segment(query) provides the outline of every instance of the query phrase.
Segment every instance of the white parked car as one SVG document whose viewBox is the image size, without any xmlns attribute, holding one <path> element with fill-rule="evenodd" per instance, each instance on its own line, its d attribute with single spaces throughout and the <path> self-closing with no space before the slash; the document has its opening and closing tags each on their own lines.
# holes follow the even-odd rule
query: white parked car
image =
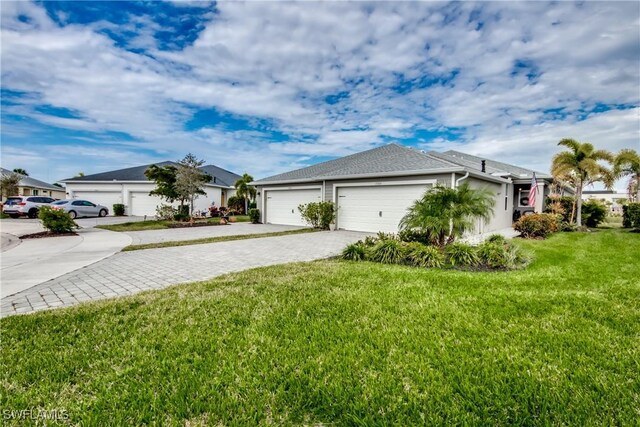
<svg viewBox="0 0 640 427">
<path fill-rule="evenodd" d="M 72 218 L 81 217 L 87 217 L 96 216 L 103 217 L 108 215 L 109 211 L 106 206 L 95 204 L 86 200 L 72 199 L 70 200 L 63 200 L 55 201 L 52 205 L 53 208 L 63 210 L 69 213 Z"/>
<path fill-rule="evenodd" d="M 39 207 L 50 204 L 56 200 L 52 198 L 43 196 L 14 196 L 12 197 L 8 197 L 3 206 L 3 212 L 13 218 L 17 218 L 21 216 L 27 216 L 30 218 L 37 218 Z"/>
</svg>

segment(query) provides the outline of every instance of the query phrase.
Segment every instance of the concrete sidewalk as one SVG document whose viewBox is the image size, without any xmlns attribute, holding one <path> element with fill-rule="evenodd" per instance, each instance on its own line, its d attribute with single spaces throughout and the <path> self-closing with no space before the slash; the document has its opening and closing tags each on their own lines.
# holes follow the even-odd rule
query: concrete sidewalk
<svg viewBox="0 0 640 427">
<path fill-rule="evenodd" d="M 6 297 L 71 272 L 104 259 L 118 252 L 124 247 L 131 243 L 131 238 L 125 234 L 92 228 L 78 230 L 78 236 L 69 236 L 35 239 L 27 239 L 17 246 L 3 252 L 0 259 L 0 293 L 2 298 Z"/>
</svg>

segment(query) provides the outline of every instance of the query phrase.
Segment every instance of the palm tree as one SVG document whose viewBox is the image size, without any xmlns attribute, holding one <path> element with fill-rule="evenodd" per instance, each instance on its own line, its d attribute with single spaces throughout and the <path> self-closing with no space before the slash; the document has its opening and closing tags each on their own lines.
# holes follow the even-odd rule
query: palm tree
<svg viewBox="0 0 640 427">
<path fill-rule="evenodd" d="M 553 176 L 562 178 L 571 177 L 571 182 L 575 183 L 576 195 L 576 224 L 582 227 L 582 194 L 585 186 L 598 182 L 603 182 L 607 188 L 611 188 L 615 179 L 613 171 L 602 165 L 600 161 L 613 162 L 613 155 L 609 152 L 605 150 L 596 150 L 591 143 L 581 143 L 573 139 L 564 138 L 557 145 L 567 147 L 569 150 L 558 153 L 553 157 L 551 171 Z"/>
<path fill-rule="evenodd" d="M 13 172 L 24 176 L 29 176 L 28 172 L 25 169 L 21 168 L 17 168 L 13 169 Z"/>
<path fill-rule="evenodd" d="M 245 215 L 248 211 L 248 199 L 254 200 L 256 196 L 256 188 L 249 184 L 254 180 L 252 176 L 246 173 L 244 173 L 242 177 L 236 181 L 234 185 L 236 189 L 236 195 L 244 199 L 245 203 Z"/>
<path fill-rule="evenodd" d="M 617 177 L 630 176 L 628 187 L 630 197 L 631 199 L 635 188 L 635 201 L 640 203 L 640 155 L 635 150 L 629 149 L 622 149 L 616 156 L 614 162 L 614 171 Z"/>
<path fill-rule="evenodd" d="M 454 241 L 456 237 L 460 237 L 473 227 L 475 219 L 489 220 L 492 216 L 494 201 L 492 192 L 486 189 L 473 189 L 469 187 L 468 183 L 464 183 L 457 188 L 451 188 L 438 185 L 426 192 L 423 197 L 414 203 L 400 222 L 400 229 L 405 230 L 417 230 L 427 234 L 436 245 L 443 246 Z"/>
</svg>

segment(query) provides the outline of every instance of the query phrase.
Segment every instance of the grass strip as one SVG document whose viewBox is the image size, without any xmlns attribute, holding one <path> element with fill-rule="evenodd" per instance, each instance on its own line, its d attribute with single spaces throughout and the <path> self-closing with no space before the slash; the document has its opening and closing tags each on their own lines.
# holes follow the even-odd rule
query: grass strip
<svg viewBox="0 0 640 427">
<path fill-rule="evenodd" d="M 306 228 L 304 229 L 300 229 L 277 232 L 259 233 L 240 235 L 221 236 L 197 239 L 176 241 L 171 241 L 143 244 L 136 244 L 125 247 L 122 251 L 130 251 L 150 249 L 203 244 L 214 243 L 238 240 L 243 240 L 266 237 L 273 237 L 297 234 L 304 234 L 319 231 L 315 229 Z"/>
<path fill-rule="evenodd" d="M 144 231 L 148 230 L 169 229 L 171 224 L 175 223 L 174 221 L 162 220 L 150 220 L 148 221 L 138 221 L 115 224 L 98 225 L 96 228 L 119 232 Z M 235 216 L 235 222 L 248 222 L 250 217 L 243 215 L 241 216 Z M 208 218 L 206 221 L 211 224 L 219 224 L 220 218 Z"/>
</svg>

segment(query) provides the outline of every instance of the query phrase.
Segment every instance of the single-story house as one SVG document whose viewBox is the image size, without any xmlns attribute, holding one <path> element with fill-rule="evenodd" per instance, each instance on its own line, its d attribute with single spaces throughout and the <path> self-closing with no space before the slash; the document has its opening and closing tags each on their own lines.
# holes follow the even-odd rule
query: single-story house
<svg viewBox="0 0 640 427">
<path fill-rule="evenodd" d="M 629 197 L 628 193 L 620 190 L 588 190 L 582 192 L 582 199 L 586 201 L 595 199 L 604 202 L 612 213 L 622 213 L 622 206 L 629 201 Z"/>
<path fill-rule="evenodd" d="M 147 179 L 144 173 L 152 164 L 66 179 L 60 182 L 66 183 L 67 199 L 83 199 L 106 206 L 112 211 L 113 204 L 125 204 L 125 215 L 142 216 L 155 216 L 157 206 L 169 203 L 159 197 L 148 194 L 155 188 L 155 183 Z M 207 195 L 198 196 L 194 204 L 194 211 L 206 211 L 213 201 L 218 207 L 225 206 L 229 197 L 235 194 L 234 183 L 241 176 L 213 165 L 207 165 L 199 168 L 212 176 L 212 180 L 203 187 Z M 178 165 L 174 162 L 167 161 L 155 164 L 158 166 Z"/>
<path fill-rule="evenodd" d="M 421 197 L 425 191 L 436 184 L 454 187 L 465 181 L 473 187 L 486 187 L 496 195 L 493 216 L 489 222 L 478 221 L 474 232 L 483 233 L 510 227 L 515 217 L 528 211 L 543 211 L 544 197 L 537 196 L 535 207 L 528 207 L 528 197 L 534 171 L 524 168 L 455 151 L 448 151 L 443 153 L 425 152 L 393 143 L 388 145 L 262 179 L 253 183 L 257 188 L 257 202 L 264 223 L 296 225 L 305 225 L 297 208 L 301 204 L 319 201 L 332 201 L 337 207 L 336 227 L 340 229 L 369 232 L 397 232 L 400 221 L 414 201 Z M 536 172 L 538 195 L 549 195 L 552 177 L 544 173 Z"/>
<path fill-rule="evenodd" d="M 18 184 L 18 194 L 10 195 L 11 196 L 45 196 L 57 199 L 61 199 L 65 197 L 65 189 L 36 179 L 25 175 L 21 175 L 21 178 Z M 11 174 L 14 172 L 0 167 L 0 176 L 6 176 Z M 2 201 L 4 202 L 5 197 L 3 196 Z"/>
</svg>

